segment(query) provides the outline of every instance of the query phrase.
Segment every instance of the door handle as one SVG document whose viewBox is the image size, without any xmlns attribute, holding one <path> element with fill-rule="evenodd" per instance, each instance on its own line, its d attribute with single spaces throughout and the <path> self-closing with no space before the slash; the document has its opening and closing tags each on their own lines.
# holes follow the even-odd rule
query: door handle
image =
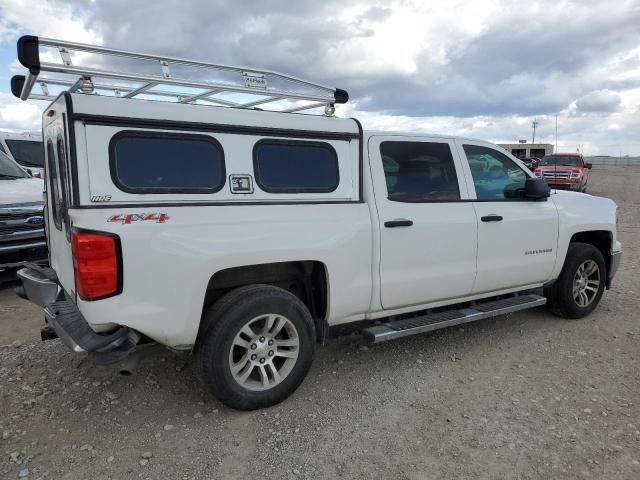
<svg viewBox="0 0 640 480">
<path fill-rule="evenodd" d="M 384 222 L 384 226 L 387 228 L 404 227 L 408 227 L 413 225 L 413 221 L 405 219 L 395 219 L 397 220 L 393 220 Z"/>
<path fill-rule="evenodd" d="M 481 221 L 484 222 L 498 222 L 503 220 L 503 217 L 498 215 L 490 214 L 492 215 L 483 216 L 481 217 Z"/>
</svg>

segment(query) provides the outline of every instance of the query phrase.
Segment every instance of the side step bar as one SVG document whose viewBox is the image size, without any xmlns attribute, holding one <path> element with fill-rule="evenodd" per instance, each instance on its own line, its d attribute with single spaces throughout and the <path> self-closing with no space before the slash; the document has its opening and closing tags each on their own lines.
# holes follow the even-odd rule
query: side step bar
<svg viewBox="0 0 640 480">
<path fill-rule="evenodd" d="M 457 325 L 540 306 L 546 304 L 546 298 L 535 294 L 527 294 L 475 304 L 471 307 L 438 312 L 389 322 L 364 329 L 365 336 L 373 343 L 377 343 Z"/>
</svg>

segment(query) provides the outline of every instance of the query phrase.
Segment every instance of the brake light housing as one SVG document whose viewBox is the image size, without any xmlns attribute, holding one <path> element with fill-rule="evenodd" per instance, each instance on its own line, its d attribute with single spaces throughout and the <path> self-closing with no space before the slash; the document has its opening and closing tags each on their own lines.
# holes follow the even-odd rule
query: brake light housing
<svg viewBox="0 0 640 480">
<path fill-rule="evenodd" d="M 71 234 L 76 293 L 82 300 L 87 301 L 99 300 L 120 294 L 122 290 L 122 260 L 120 238 L 115 234 L 74 229 Z"/>
</svg>

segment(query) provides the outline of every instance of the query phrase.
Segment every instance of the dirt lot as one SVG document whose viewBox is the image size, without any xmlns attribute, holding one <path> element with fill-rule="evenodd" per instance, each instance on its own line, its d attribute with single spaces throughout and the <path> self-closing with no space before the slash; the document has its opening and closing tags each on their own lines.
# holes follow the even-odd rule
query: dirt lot
<svg viewBox="0 0 640 480">
<path fill-rule="evenodd" d="M 97 369 L 69 351 L 57 340 L 43 343 L 38 340 L 41 315 L 37 308 L 15 297 L 9 288 L 0 292 L 0 394 L 0 478 L 99 479 L 150 478 L 156 479 L 257 478 L 438 479 L 442 478 L 531 479 L 561 478 L 640 479 L 640 346 L 638 266 L 640 259 L 640 167 L 595 167 L 590 193 L 609 196 L 619 204 L 619 235 L 624 247 L 624 258 L 614 286 L 593 315 L 581 321 L 560 320 L 540 309 L 366 348 L 356 335 L 333 340 L 318 352 L 313 369 L 302 387 L 285 403 L 264 411 L 241 413 L 227 409 L 202 390 L 189 357 L 164 352 L 144 362 L 134 376 L 122 377 L 113 369 Z"/>
</svg>

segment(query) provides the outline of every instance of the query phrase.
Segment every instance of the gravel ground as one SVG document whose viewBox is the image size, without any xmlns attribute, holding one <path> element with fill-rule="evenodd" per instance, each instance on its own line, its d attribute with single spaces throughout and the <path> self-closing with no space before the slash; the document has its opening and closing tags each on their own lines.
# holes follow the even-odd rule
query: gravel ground
<svg viewBox="0 0 640 480">
<path fill-rule="evenodd" d="M 59 341 L 39 342 L 40 310 L 14 296 L 9 288 L 0 292 L 0 394 L 0 478 L 45 479 L 202 479 L 259 478 L 438 479 L 442 478 L 531 479 L 553 478 L 640 479 L 640 337 L 637 269 L 640 259 L 640 167 L 595 167 L 590 193 L 612 197 L 619 205 L 619 235 L 624 247 L 624 258 L 613 289 L 606 293 L 598 309 L 587 319 L 575 321 L 560 320 L 539 309 L 366 348 L 358 335 L 335 339 L 319 350 L 312 371 L 300 389 L 285 403 L 262 411 L 243 413 L 227 409 L 201 389 L 191 358 L 162 351 L 144 361 L 134 376 L 120 377 L 115 369 L 97 368 L 67 350 Z"/>
</svg>

